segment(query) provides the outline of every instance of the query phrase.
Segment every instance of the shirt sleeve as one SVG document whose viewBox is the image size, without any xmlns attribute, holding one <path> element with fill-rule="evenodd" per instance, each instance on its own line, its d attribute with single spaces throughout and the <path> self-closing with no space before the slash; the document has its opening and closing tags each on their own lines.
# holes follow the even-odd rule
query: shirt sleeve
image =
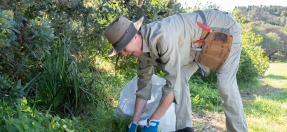
<svg viewBox="0 0 287 132">
<path fill-rule="evenodd" d="M 150 100 L 151 96 L 151 79 L 153 75 L 153 65 L 151 65 L 147 62 L 150 60 L 145 59 L 144 53 L 138 57 L 138 64 L 137 71 L 138 79 L 137 86 L 138 84 L 138 89 L 136 93 L 136 96 L 139 98 L 146 100 Z"/>
<path fill-rule="evenodd" d="M 174 89 L 179 88 L 181 83 L 180 82 L 180 55 L 178 47 L 178 43 L 177 39 L 173 38 L 177 36 L 170 34 L 172 33 L 167 33 L 169 34 L 164 34 L 163 37 L 160 38 L 159 37 L 157 46 L 159 54 L 159 61 L 158 61 L 161 65 L 165 74 L 164 76 L 166 80 L 166 84 L 162 89 L 162 98 L 161 100 L 165 98 L 171 91 L 178 92 L 180 91 Z"/>
</svg>

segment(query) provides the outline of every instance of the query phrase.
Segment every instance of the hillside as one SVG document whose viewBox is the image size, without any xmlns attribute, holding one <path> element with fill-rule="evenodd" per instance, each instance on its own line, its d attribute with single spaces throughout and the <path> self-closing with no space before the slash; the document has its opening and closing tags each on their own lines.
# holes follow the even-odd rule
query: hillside
<svg viewBox="0 0 287 132">
<path fill-rule="evenodd" d="M 287 45 L 287 7 L 277 6 L 250 6 L 246 7 L 240 6 L 235 8 L 240 10 L 236 15 L 240 18 L 246 19 L 246 21 L 241 26 L 245 29 L 251 28 L 251 31 L 262 37 L 263 41 L 260 43 L 261 47 L 265 49 L 266 53 L 265 54 L 269 57 L 270 61 L 273 58 L 275 58 L 271 56 L 277 53 L 281 55 L 283 57 L 280 59 L 286 59 L 287 57 L 286 51 Z"/>
</svg>

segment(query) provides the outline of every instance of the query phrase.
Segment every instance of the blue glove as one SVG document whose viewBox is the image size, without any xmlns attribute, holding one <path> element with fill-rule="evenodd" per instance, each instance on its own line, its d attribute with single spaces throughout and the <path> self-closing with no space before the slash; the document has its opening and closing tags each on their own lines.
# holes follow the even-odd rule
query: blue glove
<svg viewBox="0 0 287 132">
<path fill-rule="evenodd" d="M 130 126 L 129 124 L 129 128 L 128 132 L 136 132 L 138 124 L 131 122 Z"/>
<path fill-rule="evenodd" d="M 144 126 L 143 130 L 140 132 L 158 132 L 158 126 L 160 122 L 159 120 L 149 120 L 149 126 Z"/>
</svg>

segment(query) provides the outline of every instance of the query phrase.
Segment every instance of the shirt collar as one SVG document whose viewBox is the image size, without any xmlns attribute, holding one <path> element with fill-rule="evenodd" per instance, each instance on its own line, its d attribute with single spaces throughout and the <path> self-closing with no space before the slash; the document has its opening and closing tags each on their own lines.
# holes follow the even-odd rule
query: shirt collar
<svg viewBox="0 0 287 132">
<path fill-rule="evenodd" d="M 149 49 L 148 44 L 145 37 L 146 35 L 146 31 L 144 27 L 143 28 L 142 26 L 140 31 L 142 35 L 143 45 L 142 44 L 143 48 L 143 53 L 151 52 L 150 51 L 150 47 Z"/>
</svg>

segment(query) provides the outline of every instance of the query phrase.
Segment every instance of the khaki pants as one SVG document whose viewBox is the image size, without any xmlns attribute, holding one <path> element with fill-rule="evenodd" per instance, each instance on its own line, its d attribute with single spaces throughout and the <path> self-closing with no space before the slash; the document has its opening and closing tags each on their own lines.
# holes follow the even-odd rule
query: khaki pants
<svg viewBox="0 0 287 132">
<path fill-rule="evenodd" d="M 221 100 L 221 104 L 226 116 L 226 127 L 228 132 L 247 132 L 248 130 L 244 112 L 242 102 L 237 83 L 236 76 L 237 71 L 239 66 L 240 57 L 242 46 L 241 33 L 239 24 L 236 23 L 225 32 L 233 35 L 233 39 L 231 51 L 227 60 L 224 65 L 221 69 L 217 74 L 217 79 L 218 89 L 220 96 Z M 181 67 L 181 77 L 182 81 L 181 86 L 181 95 L 177 105 L 176 103 L 175 111 L 177 119 L 176 120 L 176 130 L 182 129 L 186 127 L 192 127 L 191 106 L 190 94 L 189 89 L 188 81 L 192 75 L 198 68 L 195 62 L 189 64 Z"/>
</svg>

